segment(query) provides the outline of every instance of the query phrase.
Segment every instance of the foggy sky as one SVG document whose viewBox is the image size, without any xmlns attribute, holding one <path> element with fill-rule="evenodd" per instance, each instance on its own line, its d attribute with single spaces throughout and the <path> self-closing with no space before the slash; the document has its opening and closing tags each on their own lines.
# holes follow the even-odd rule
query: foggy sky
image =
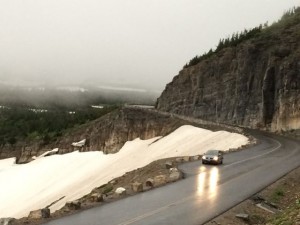
<svg viewBox="0 0 300 225">
<path fill-rule="evenodd" d="M 108 85 L 115 85 L 123 87 L 149 88 L 161 91 L 168 82 L 177 74 L 184 64 L 196 55 L 200 55 L 211 48 L 215 47 L 219 40 L 237 31 L 256 26 L 267 21 L 272 22 L 279 19 L 283 12 L 291 7 L 300 5 L 300 0 L 104 0 L 0 0 L 0 81 L 4 81 L 24 83 L 51 84 L 56 85 L 69 83 L 73 85 L 81 83 L 103 86 Z"/>
</svg>

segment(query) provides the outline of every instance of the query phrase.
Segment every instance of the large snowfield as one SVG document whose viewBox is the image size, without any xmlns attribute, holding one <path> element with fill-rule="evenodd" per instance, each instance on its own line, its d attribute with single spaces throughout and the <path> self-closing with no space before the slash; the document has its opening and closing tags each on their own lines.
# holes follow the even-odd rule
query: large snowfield
<svg viewBox="0 0 300 225">
<path fill-rule="evenodd" d="M 30 211 L 45 207 L 64 196 L 64 198 L 50 207 L 51 212 L 55 211 L 64 206 L 67 201 L 75 200 L 91 192 L 94 188 L 102 185 L 117 177 L 121 176 L 127 172 L 143 167 L 152 162 L 159 159 L 173 157 L 199 155 L 210 149 L 217 149 L 226 151 L 231 148 L 237 148 L 248 143 L 248 138 L 240 134 L 223 131 L 214 132 L 207 130 L 187 125 L 179 128 L 170 134 L 164 137 L 158 137 L 147 140 L 136 139 L 125 144 L 118 153 L 105 155 L 101 151 L 87 152 L 74 152 L 63 155 L 54 155 L 46 157 L 38 157 L 33 161 L 27 164 L 17 165 L 14 158 L 8 159 L 0 160 L 0 218 L 5 217 L 9 217 L 20 218 L 28 215 Z"/>
</svg>

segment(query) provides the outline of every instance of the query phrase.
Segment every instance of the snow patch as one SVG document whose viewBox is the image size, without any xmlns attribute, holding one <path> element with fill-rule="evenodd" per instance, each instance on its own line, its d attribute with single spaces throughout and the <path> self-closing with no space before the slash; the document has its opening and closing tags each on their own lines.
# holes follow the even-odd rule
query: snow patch
<svg viewBox="0 0 300 225">
<path fill-rule="evenodd" d="M 55 148 L 55 149 L 48 151 L 39 156 L 35 157 L 37 156 L 33 156 L 32 159 L 36 159 L 41 158 L 46 156 L 50 153 L 57 153 L 58 152 L 58 148 Z"/>
<path fill-rule="evenodd" d="M 75 147 L 83 147 L 85 145 L 86 141 L 86 139 L 84 139 L 78 142 L 73 142 L 71 145 Z"/>
<path fill-rule="evenodd" d="M 57 202 L 50 207 L 51 212 L 55 211 L 63 207 L 66 202 L 76 200 L 89 193 L 96 187 L 100 186 L 115 178 L 123 175 L 127 172 L 143 167 L 156 160 L 171 157 L 199 155 L 210 149 L 218 149 L 226 151 L 230 148 L 237 148 L 248 143 L 248 139 L 244 136 L 239 134 L 222 131 L 215 132 L 191 126 L 182 126 L 167 136 L 163 137 L 157 137 L 147 140 L 134 139 L 136 140 L 126 142 L 119 152 L 115 154 L 104 154 L 98 151 L 80 153 L 78 151 L 62 155 L 54 155 L 47 157 L 38 157 L 33 161 L 27 164 L 16 165 L 14 159 L 10 159 L 0 160 L 0 185 L 1 189 L 0 196 L 0 217 L 11 217 L 20 218 L 28 215 L 30 211 L 42 208 L 54 202 L 64 196 L 66 197 Z"/>
</svg>

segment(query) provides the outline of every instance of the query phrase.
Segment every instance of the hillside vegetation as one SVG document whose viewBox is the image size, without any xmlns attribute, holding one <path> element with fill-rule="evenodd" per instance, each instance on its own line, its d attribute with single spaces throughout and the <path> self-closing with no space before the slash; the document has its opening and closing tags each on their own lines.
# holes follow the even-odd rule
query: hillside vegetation
<svg viewBox="0 0 300 225">
<path fill-rule="evenodd" d="M 234 33 L 229 37 L 221 39 L 220 40 L 215 50 L 211 49 L 206 53 L 199 56 L 196 56 L 190 60 L 187 64 L 185 64 L 183 68 L 187 68 L 193 66 L 197 64 L 203 60 L 210 58 L 214 54 L 219 52 L 225 48 L 231 47 L 235 47 L 239 44 L 247 40 L 251 39 L 258 38 L 262 35 L 269 35 L 273 30 L 277 30 L 284 27 L 286 28 L 294 25 L 300 22 L 300 6 L 289 10 L 283 14 L 280 20 L 268 27 L 268 23 L 262 24 L 249 30 L 245 29 L 244 31 Z"/>
<path fill-rule="evenodd" d="M 10 145 L 14 145 L 18 141 L 41 141 L 45 145 L 59 137 L 66 130 L 96 119 L 108 113 L 117 108 L 117 106 L 107 106 L 102 109 L 86 108 L 80 108 L 76 110 L 58 109 L 60 108 L 45 110 L 20 107 L 14 106 L 16 107 L 6 107 L 0 108 L 0 147 L 7 144 Z"/>
</svg>

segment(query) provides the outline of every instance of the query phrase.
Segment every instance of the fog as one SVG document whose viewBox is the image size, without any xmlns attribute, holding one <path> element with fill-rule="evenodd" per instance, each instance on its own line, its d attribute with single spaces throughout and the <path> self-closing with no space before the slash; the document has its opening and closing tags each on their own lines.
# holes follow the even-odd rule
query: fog
<svg viewBox="0 0 300 225">
<path fill-rule="evenodd" d="M 300 5 L 300 0 L 133 0 L 0 0 L 0 82 L 7 84 L 44 86 L 42 85 L 91 85 L 105 87 L 134 88 L 161 91 L 190 59 L 216 46 L 220 38 L 226 37 L 234 32 L 253 27 L 266 22 L 271 23 L 279 19 L 283 12 L 291 7 Z"/>
</svg>

